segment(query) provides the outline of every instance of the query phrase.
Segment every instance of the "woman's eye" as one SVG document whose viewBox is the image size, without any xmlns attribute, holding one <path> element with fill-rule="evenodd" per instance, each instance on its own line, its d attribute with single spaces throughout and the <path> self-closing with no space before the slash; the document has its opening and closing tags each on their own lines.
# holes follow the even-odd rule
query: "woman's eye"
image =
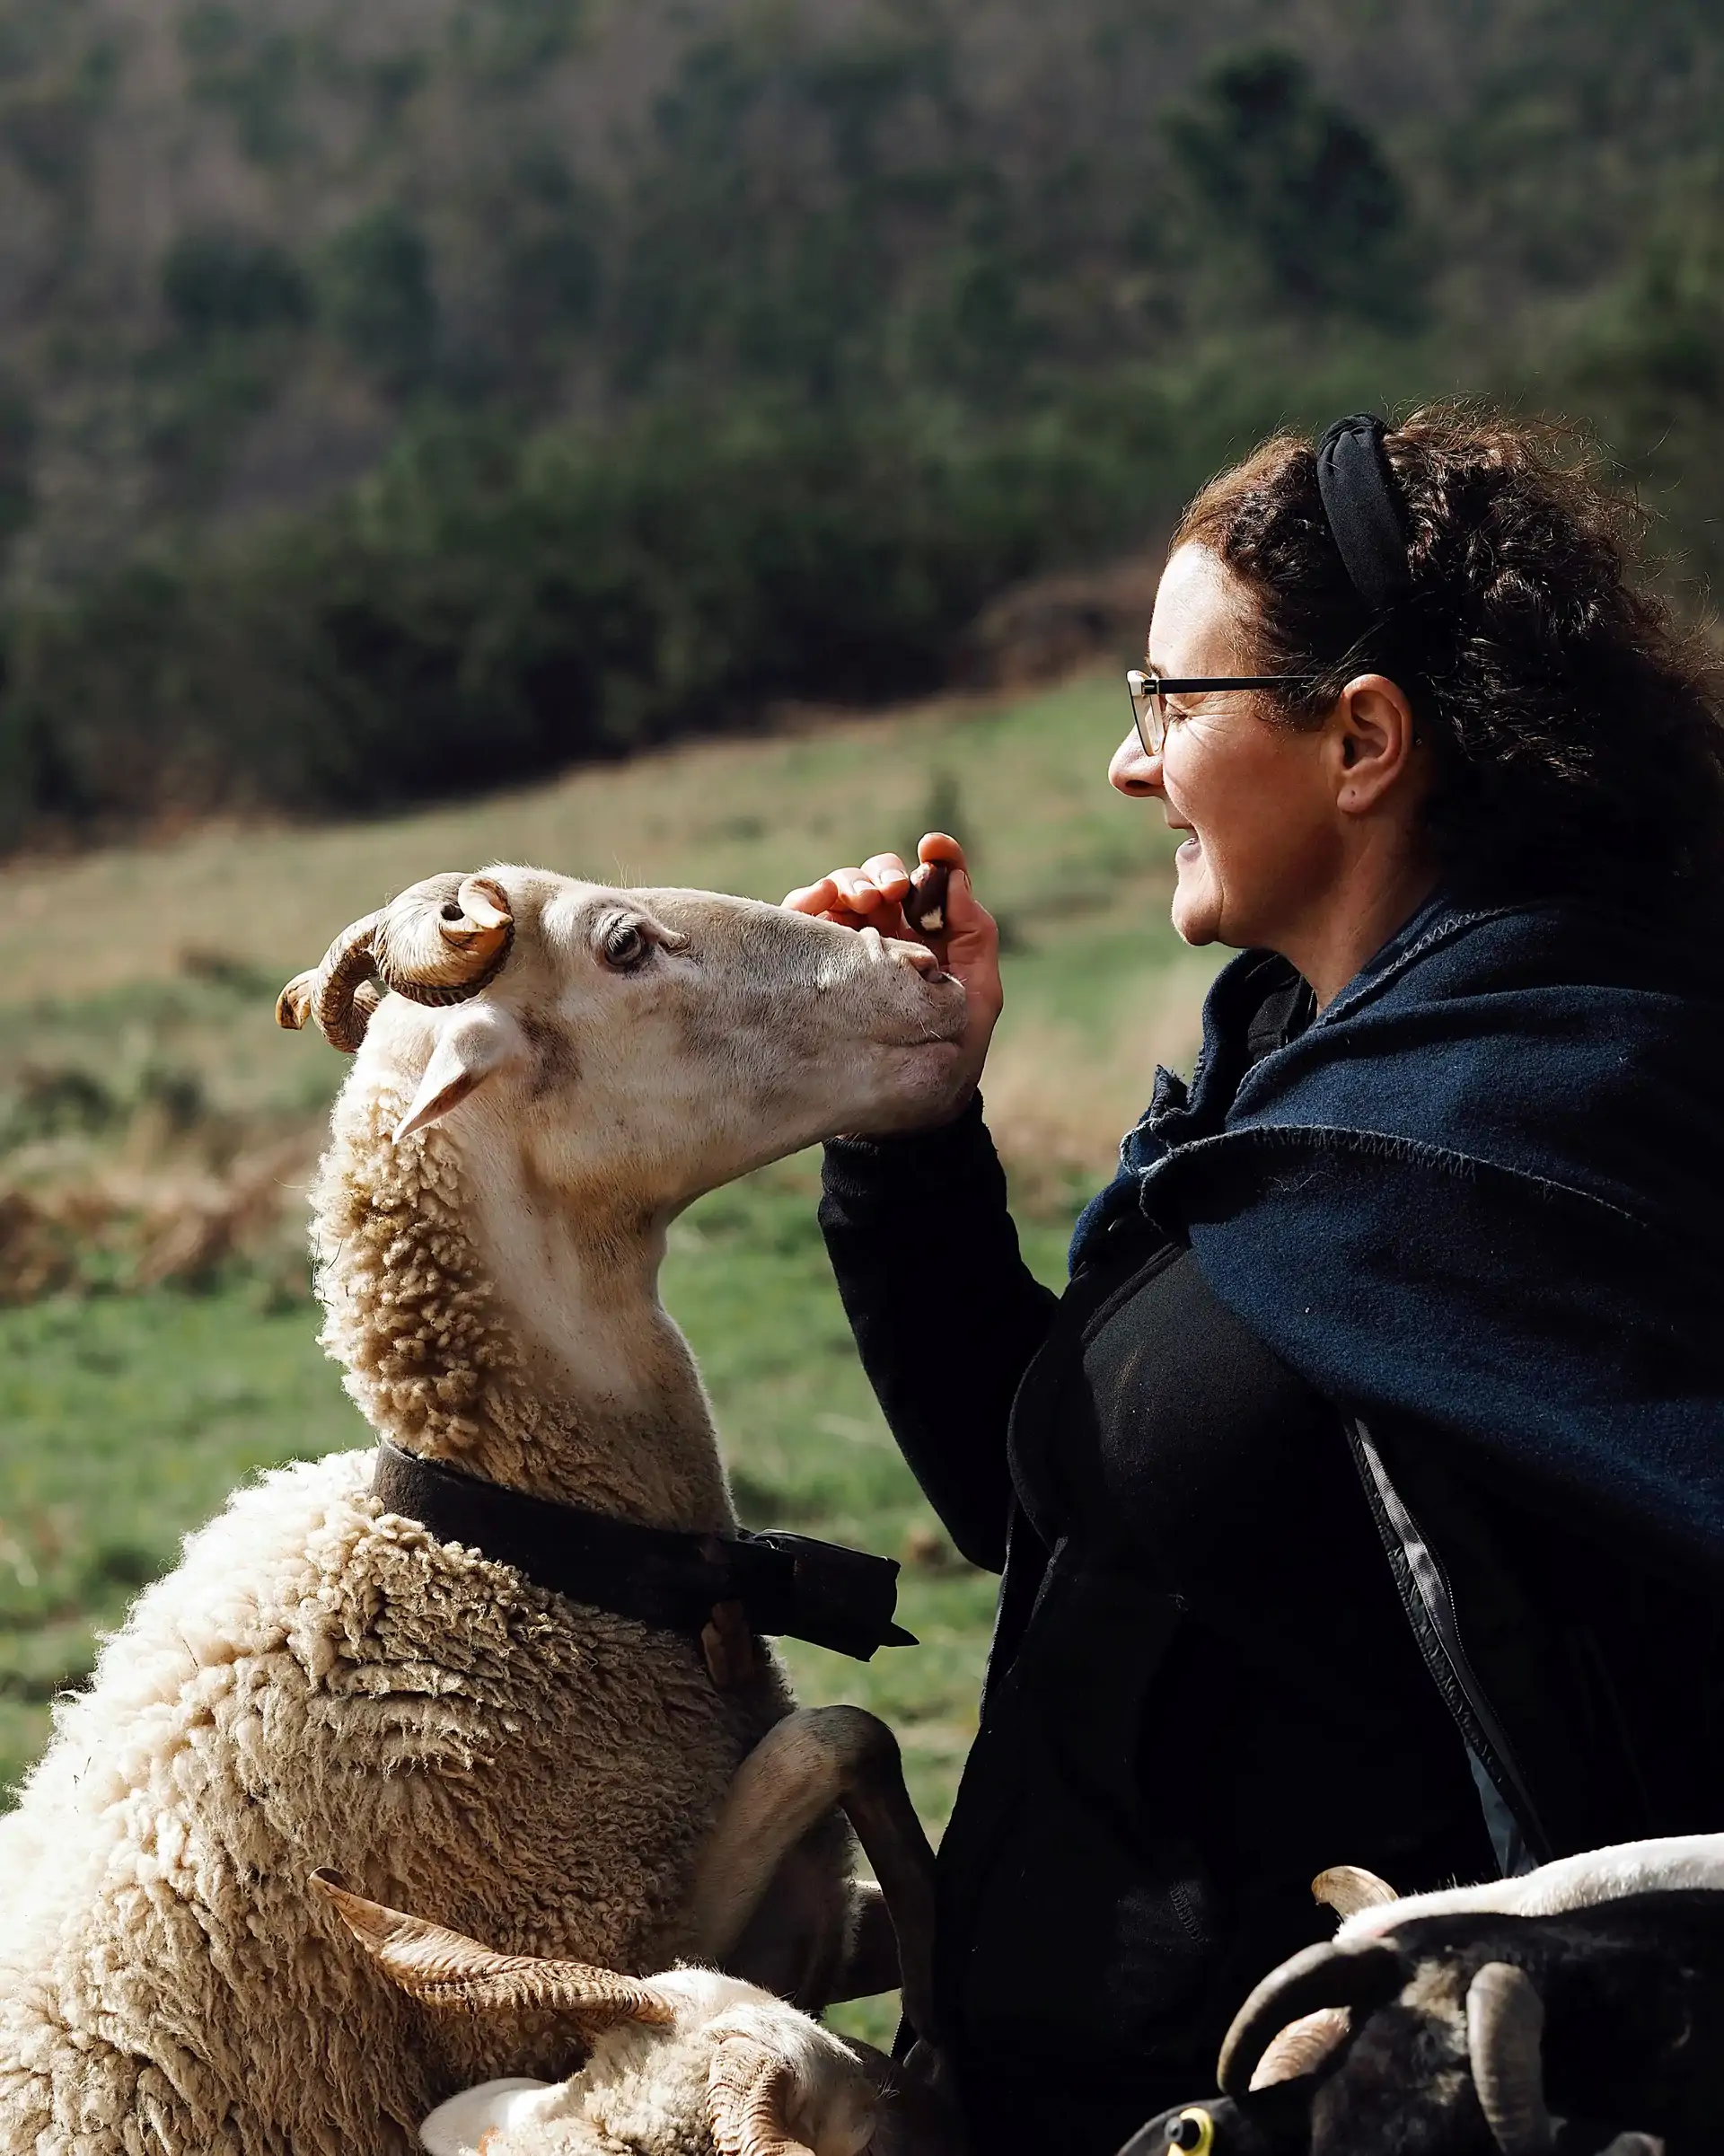
<svg viewBox="0 0 1724 2156">
<path fill-rule="evenodd" d="M 641 930 L 632 923 L 616 922 L 605 930 L 602 941 L 602 949 L 606 964 L 620 970 L 626 970 L 638 964 L 647 955 L 650 946 Z"/>
</svg>

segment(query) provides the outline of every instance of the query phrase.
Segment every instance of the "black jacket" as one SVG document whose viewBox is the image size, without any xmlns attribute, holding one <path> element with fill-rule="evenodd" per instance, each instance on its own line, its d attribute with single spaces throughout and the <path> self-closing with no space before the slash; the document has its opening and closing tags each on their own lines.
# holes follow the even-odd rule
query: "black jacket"
<svg viewBox="0 0 1724 2156">
<path fill-rule="evenodd" d="M 1406 1891 L 1491 1867 L 1485 1819 L 1504 1861 L 1720 1825 L 1720 1601 L 1709 1568 L 1593 1481 L 1552 1475 L 1547 1447 L 1463 1441 L 1441 1396 L 1395 1402 L 1300 1367 L 1303 1318 L 1348 1289 L 1298 1271 L 1281 1338 L 1236 1277 L 1250 1229 L 1309 1201 L 1310 1160 L 1289 1177 L 1289 1121 L 1220 1156 L 1221 1176 L 1178 1184 L 1179 1145 L 1210 1139 L 1309 1032 L 1293 975 L 1259 953 L 1234 964 L 1212 997 L 1194 1098 L 1158 1087 L 1159 1113 L 1188 1120 L 1178 1142 L 1157 1142 L 1153 1109 L 1114 1188 L 1085 1219 L 1071 1288 L 1060 1304 L 1023 1267 L 980 1111 L 940 1133 L 829 1150 L 822 1224 L 864 1360 L 910 1464 L 964 1554 L 1004 1575 L 981 1726 L 941 1853 L 940 1997 L 967 2102 L 990 2146 L 1107 2151 L 1142 2116 L 1209 2082 L 1216 2037 L 1251 1981 L 1322 1927 L 1307 1896 L 1311 1873 L 1332 1861 L 1365 1862 Z M 1139 1448 L 1153 1462 L 1218 1387 L 1238 1439 L 1227 1483 L 1186 1504 L 1177 1474 L 1133 1507 L 1133 1439 L 1155 1373 L 1189 1360 L 1194 1381 Z M 1439 1331 L 1441 1290 L 1415 1236 L 1403 1248 Z M 1479 1368 L 1504 1362 L 1495 1347 L 1454 1379 L 1478 1413 Z M 1389 950 L 1415 968 L 1429 920 Z M 929 1253 L 954 1255 L 931 1314 Z M 1642 1269 L 1635 1296 L 1687 1298 Z M 1299 1689 L 1315 1660 L 1331 1692 Z M 1338 1249 L 1369 1228 L 1333 1222 Z M 1218 1424 L 1192 1459 L 1231 1442 Z M 1268 1155 L 1274 1173 L 1253 1185 L 1250 1165 Z M 1276 1522 L 1293 1566 L 1276 1570 Z M 1198 1263 L 1218 1222 L 1226 1246 Z M 1332 1114 L 1318 1155 L 1346 1128 Z M 1078 2096 L 1065 2067 L 1086 2059 Z"/>
</svg>

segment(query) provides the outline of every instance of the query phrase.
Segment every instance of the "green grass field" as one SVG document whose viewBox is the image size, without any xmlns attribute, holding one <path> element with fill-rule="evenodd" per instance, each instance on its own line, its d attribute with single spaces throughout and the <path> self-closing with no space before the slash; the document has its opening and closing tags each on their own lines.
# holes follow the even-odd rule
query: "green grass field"
<svg viewBox="0 0 1724 2156">
<path fill-rule="evenodd" d="M 47 1739 L 50 1700 L 87 1674 L 97 1637 L 238 1481 L 268 1465 L 365 1441 L 366 1432 L 315 1342 L 295 1172 L 269 1184 L 270 1233 L 191 1273 L 196 1284 L 149 1285 L 126 1209 L 209 1206 L 238 1161 L 310 1152 L 342 1060 L 319 1043 L 279 1035 L 269 1019 L 274 987 L 347 919 L 433 867 L 513 856 L 589 873 L 708 884 L 772 897 L 825 866 L 914 838 L 923 820 L 950 822 L 976 846 L 978 886 L 1006 920 L 1008 1009 L 988 1086 L 1032 1264 L 1057 1282 L 1072 1213 L 1147 1092 L 1155 1060 L 1187 1053 L 1210 959 L 1181 948 L 1166 926 L 1167 852 L 1159 820 L 1110 796 L 1102 777 L 1125 703 L 1111 683 L 1083 683 L 992 709 L 937 709 L 785 739 L 708 746 L 459 811 L 336 832 L 200 834 L 185 844 L 0 875 L 10 916 L 40 927 L 0 995 L 0 1273 L 13 1283 L 0 1318 L 0 1785 L 13 1783 Z M 802 1698 L 871 1705 L 900 1731 L 918 1804 L 936 1834 L 946 1815 L 970 1737 L 994 1584 L 956 1559 L 898 1457 L 858 1365 L 815 1227 L 818 1158 L 803 1155 L 704 1200 L 674 1228 L 664 1289 L 709 1382 L 744 1521 L 796 1527 L 903 1558 L 902 1613 L 922 1644 L 858 1664 L 794 1643 L 787 1653 Z M 23 1244 L 22 1201 L 57 1190 L 72 1256 L 47 1293 L 4 1257 Z"/>
<path fill-rule="evenodd" d="M 13 1782 L 44 1740 L 49 1698 L 87 1671 L 97 1629 L 118 1621 L 136 1588 L 172 1562 L 180 1535 L 208 1516 L 236 1481 L 266 1465 L 365 1442 L 365 1429 L 314 1341 L 316 1311 L 239 1279 L 213 1291 L 57 1298 L 0 1314 L 0 1429 L 4 1429 L 5 1510 L 0 1527 L 0 1774 Z M 898 1457 L 857 1364 L 814 1219 L 818 1164 L 804 1157 L 707 1199 L 675 1229 L 666 1295 L 692 1341 L 715 1400 L 742 1514 L 751 1525 L 787 1524 L 906 1558 L 903 1605 L 921 1648 L 883 1653 L 868 1667 L 791 1643 L 798 1689 L 811 1700 L 856 1699 L 885 1713 L 902 1731 L 929 1816 L 944 1816 L 968 1735 L 992 1585 L 954 1558 Z M 1042 1276 L 1058 1280 L 1063 1253 L 1057 1228 L 1032 1225 L 1025 1237 Z"/>
</svg>

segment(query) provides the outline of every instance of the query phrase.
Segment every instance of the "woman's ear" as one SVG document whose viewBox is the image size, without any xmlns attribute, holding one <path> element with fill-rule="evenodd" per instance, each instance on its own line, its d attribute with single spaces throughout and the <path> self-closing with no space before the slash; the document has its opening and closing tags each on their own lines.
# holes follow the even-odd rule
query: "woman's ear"
<svg viewBox="0 0 1724 2156">
<path fill-rule="evenodd" d="M 1405 694 L 1394 681 L 1381 674 L 1366 674 L 1348 682 L 1332 713 L 1336 805 L 1343 814 L 1357 816 L 1377 810 L 1409 771 L 1417 739 L 1415 717 Z"/>
</svg>

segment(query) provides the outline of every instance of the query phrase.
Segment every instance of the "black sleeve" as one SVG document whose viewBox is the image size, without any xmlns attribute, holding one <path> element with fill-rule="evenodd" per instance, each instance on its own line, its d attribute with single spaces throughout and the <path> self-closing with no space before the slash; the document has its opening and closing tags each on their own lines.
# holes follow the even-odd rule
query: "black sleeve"
<svg viewBox="0 0 1724 2156">
<path fill-rule="evenodd" d="M 1006 1446 L 1008 1412 L 1020 1378 L 1047 1333 L 1058 1299 L 1025 1266 L 1007 1207 L 1006 1180 L 977 1100 L 957 1121 L 938 1130 L 882 1141 L 837 1140 L 826 1148 L 820 1222 L 861 1359 L 893 1435 L 932 1506 L 967 1560 L 993 1571 L 1003 1569 L 1010 1490 Z"/>
</svg>

